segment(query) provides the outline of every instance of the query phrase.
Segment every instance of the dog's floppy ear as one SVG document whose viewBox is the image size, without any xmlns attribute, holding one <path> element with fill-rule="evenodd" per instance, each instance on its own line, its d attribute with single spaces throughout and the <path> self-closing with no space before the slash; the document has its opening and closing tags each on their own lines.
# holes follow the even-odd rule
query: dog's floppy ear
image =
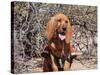
<svg viewBox="0 0 100 75">
<path fill-rule="evenodd" d="M 47 24 L 47 29 L 46 27 L 45 35 L 48 41 L 50 41 L 53 36 L 54 32 L 55 34 L 55 28 L 57 27 L 55 27 L 57 23 L 56 22 L 54 17 L 51 17 L 51 18 Z"/>
<path fill-rule="evenodd" d="M 70 43 L 70 41 L 72 37 L 72 27 L 69 21 L 68 22 L 66 34 L 66 38 L 65 39 L 66 43 Z"/>
</svg>

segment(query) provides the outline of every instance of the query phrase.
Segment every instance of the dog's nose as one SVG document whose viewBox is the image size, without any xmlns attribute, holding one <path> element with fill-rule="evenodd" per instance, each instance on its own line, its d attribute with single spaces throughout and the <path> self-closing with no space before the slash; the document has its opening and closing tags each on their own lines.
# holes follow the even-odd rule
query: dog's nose
<svg viewBox="0 0 100 75">
<path fill-rule="evenodd" d="M 65 30 L 66 32 L 66 28 L 62 28 L 64 32 Z"/>
</svg>

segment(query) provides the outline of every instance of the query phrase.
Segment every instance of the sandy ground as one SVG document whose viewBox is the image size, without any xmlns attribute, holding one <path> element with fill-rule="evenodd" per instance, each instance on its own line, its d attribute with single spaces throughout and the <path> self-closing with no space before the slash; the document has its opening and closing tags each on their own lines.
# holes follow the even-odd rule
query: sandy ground
<svg viewBox="0 0 100 75">
<path fill-rule="evenodd" d="M 42 69 L 42 65 L 43 65 L 43 59 L 42 58 L 32 58 L 32 59 L 26 62 L 24 62 L 24 64 L 21 63 L 21 62 L 17 62 L 20 63 L 19 67 L 17 69 L 15 69 L 15 73 L 39 73 L 39 72 L 42 72 L 44 70 Z M 89 69 L 96 69 L 97 67 L 96 63 L 95 65 L 91 65 L 91 67 L 87 67 L 87 66 L 85 66 L 85 64 L 82 64 L 80 61 L 76 60 L 73 61 L 72 65 L 71 65 L 70 71 L 76 71 L 76 70 L 89 70 Z M 87 62 L 86 65 L 88 65 Z M 84 62 L 86 62 L 85 60 Z M 21 67 L 22 65 L 23 67 Z M 90 64 L 89 64 L 90 65 Z"/>
<path fill-rule="evenodd" d="M 81 62 L 77 60 L 74 60 L 70 69 L 71 71 L 76 70 L 83 70 L 94 69 L 96 67 L 92 68 L 86 67 L 85 65 L 81 64 Z M 42 67 L 38 67 L 34 69 L 35 72 L 39 72 L 37 71 L 42 72 Z M 40 60 L 42 59 L 37 59 Z M 42 63 L 41 62 L 41 64 L 42 64 Z"/>
</svg>

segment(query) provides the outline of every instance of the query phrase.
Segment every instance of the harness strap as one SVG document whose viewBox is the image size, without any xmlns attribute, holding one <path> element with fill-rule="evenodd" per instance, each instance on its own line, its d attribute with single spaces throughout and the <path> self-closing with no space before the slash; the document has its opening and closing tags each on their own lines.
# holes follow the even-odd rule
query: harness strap
<svg viewBox="0 0 100 75">
<path fill-rule="evenodd" d="M 63 68 L 64 65 L 63 64 L 61 58 L 59 59 L 58 60 L 61 68 Z"/>
</svg>

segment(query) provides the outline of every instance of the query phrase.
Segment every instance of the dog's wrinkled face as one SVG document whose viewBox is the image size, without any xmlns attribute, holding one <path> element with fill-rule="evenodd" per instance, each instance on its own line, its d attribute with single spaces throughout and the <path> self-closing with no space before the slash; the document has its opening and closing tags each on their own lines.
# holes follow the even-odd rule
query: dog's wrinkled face
<svg viewBox="0 0 100 75">
<path fill-rule="evenodd" d="M 51 17 L 51 18 L 47 24 L 47 29 L 46 27 L 45 35 L 48 40 L 48 41 L 52 40 L 53 37 L 58 36 L 59 36 L 60 39 L 63 40 L 65 39 L 66 43 L 69 43 L 71 39 L 72 35 L 72 28 L 68 19 L 64 14 L 60 13 L 58 14 L 54 15 L 56 16 Z M 56 34 L 58 35 L 55 35 Z"/>
<path fill-rule="evenodd" d="M 65 35 L 66 31 L 67 31 L 67 27 L 68 23 L 69 22 L 67 17 L 65 15 L 61 14 L 55 16 L 55 19 L 57 23 L 56 27 L 57 25 L 56 30 L 56 31 L 58 34 Z"/>
</svg>

